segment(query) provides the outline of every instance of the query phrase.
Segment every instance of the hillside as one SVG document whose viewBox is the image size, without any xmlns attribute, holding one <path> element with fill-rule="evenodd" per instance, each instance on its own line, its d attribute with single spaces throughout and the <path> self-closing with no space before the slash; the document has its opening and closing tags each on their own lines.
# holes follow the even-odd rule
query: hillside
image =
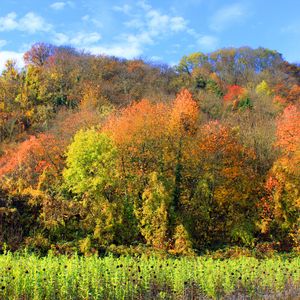
<svg viewBox="0 0 300 300">
<path fill-rule="evenodd" d="M 236 246 L 283 251 L 300 250 L 300 66 L 286 62 L 278 52 L 262 48 L 252 49 L 247 47 L 222 49 L 208 54 L 197 52 L 183 57 L 177 66 L 160 65 L 138 59 L 127 60 L 106 56 L 96 56 L 68 47 L 58 47 L 43 43 L 36 43 L 24 55 L 25 67 L 20 71 L 12 61 L 8 61 L 0 78 L 0 248 L 15 250 L 25 248 L 45 253 L 50 249 L 59 253 L 78 251 L 86 254 L 107 251 L 121 252 L 129 248 L 138 250 L 146 248 L 176 254 L 186 254 L 229 246 Z"/>
</svg>

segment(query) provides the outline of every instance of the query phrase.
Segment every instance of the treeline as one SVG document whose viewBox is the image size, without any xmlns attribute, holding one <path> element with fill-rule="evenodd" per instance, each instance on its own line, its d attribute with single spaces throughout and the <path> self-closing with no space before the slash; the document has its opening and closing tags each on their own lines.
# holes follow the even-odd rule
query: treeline
<svg viewBox="0 0 300 300">
<path fill-rule="evenodd" d="M 178 65 L 173 68 L 140 60 L 126 60 L 105 56 L 96 56 L 71 48 L 37 43 L 24 55 L 25 67 L 19 71 L 13 61 L 8 61 L 0 79 L 0 248 L 21 249 L 25 247 L 45 253 L 50 249 L 59 253 L 78 251 L 87 254 L 99 251 L 134 248 L 147 246 L 177 254 L 181 254 L 234 245 L 300 251 L 300 67 L 285 61 L 279 53 L 266 49 L 237 48 L 223 49 L 209 54 L 195 53 L 183 57 Z"/>
</svg>

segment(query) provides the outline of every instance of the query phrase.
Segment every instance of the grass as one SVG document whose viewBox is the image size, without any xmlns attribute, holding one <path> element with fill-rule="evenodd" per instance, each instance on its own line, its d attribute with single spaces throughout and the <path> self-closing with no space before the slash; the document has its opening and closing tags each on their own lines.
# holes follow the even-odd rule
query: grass
<svg viewBox="0 0 300 300">
<path fill-rule="evenodd" d="M 103 258 L 74 256 L 69 258 L 65 256 L 49 256 L 40 258 L 34 255 L 25 254 L 21 255 L 8 253 L 0 257 L 0 299 L 35 299 L 62 299 L 192 299 L 300 299 L 300 257 L 288 258 L 281 256 L 260 260 L 250 257 L 245 257 L 233 259 L 214 259 L 207 257 L 188 258 L 184 257 L 176 259 L 172 258 L 165 259 L 152 257 L 148 258 L 137 258 L 126 256 L 118 258 L 111 256 Z"/>
</svg>

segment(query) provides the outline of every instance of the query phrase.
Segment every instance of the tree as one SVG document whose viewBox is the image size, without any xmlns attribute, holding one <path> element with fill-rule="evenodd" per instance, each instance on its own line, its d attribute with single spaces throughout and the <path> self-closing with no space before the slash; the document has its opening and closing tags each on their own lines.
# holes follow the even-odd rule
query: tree
<svg viewBox="0 0 300 300">
<path fill-rule="evenodd" d="M 189 148 L 195 150 L 188 161 L 185 162 L 187 175 L 184 176 L 187 182 L 183 197 L 184 213 L 184 218 L 195 245 L 200 248 L 215 244 L 234 241 L 245 244 L 252 244 L 254 239 L 255 229 L 254 221 L 256 217 L 255 204 L 258 199 L 257 194 L 259 191 L 256 185 L 257 175 L 252 166 L 255 157 L 252 150 L 245 147 L 239 142 L 236 132 L 216 121 L 214 121 L 202 126 L 199 130 L 194 147 Z"/>
<path fill-rule="evenodd" d="M 109 245 L 113 243 L 123 244 L 132 240 L 137 232 L 134 230 L 135 220 L 130 209 L 130 203 L 126 202 L 122 193 L 118 182 L 117 155 L 117 150 L 113 142 L 106 134 L 98 132 L 94 129 L 90 129 L 85 131 L 81 130 L 74 137 L 74 141 L 69 147 L 67 152 L 66 167 L 63 172 L 63 176 L 66 186 L 74 197 L 79 200 L 80 210 L 81 222 L 85 229 L 87 234 L 92 233 L 95 240 L 101 245 Z M 130 230 L 126 227 L 129 226 Z"/>
<path fill-rule="evenodd" d="M 262 199 L 260 206 L 261 212 L 261 222 L 260 224 L 262 233 L 268 236 L 272 236 L 280 242 L 283 248 L 287 247 L 290 248 L 292 243 L 296 247 L 300 247 L 300 230 L 299 226 L 300 216 L 300 151 L 300 113 L 296 106 L 288 105 L 285 109 L 277 121 L 277 139 L 275 146 L 280 148 L 281 152 L 281 156 L 275 161 L 269 173 L 265 186 L 266 195 Z"/>
<path fill-rule="evenodd" d="M 37 67 L 42 67 L 53 54 L 55 53 L 56 47 L 50 44 L 42 43 L 37 43 L 33 45 L 32 45 L 31 49 L 27 51 L 24 55 L 24 61 L 26 65 L 33 65 Z"/>
<path fill-rule="evenodd" d="M 178 67 L 177 65 L 177 70 L 180 72 L 186 73 L 191 76 L 193 72 L 195 69 L 205 67 L 203 66 L 207 65 L 208 57 L 204 54 L 200 52 L 196 52 L 187 56 L 183 56 L 179 63 Z"/>
<path fill-rule="evenodd" d="M 110 139 L 106 135 L 99 133 L 94 129 L 91 129 L 87 131 L 79 131 L 74 137 L 74 141 L 69 147 L 67 153 L 66 165 L 67 167 L 64 171 L 63 176 L 67 186 L 73 194 L 83 195 L 87 195 L 88 197 L 97 198 L 97 195 L 103 194 L 106 188 L 109 188 L 113 181 L 114 176 L 116 176 L 115 171 L 115 167 L 116 149 Z"/>
<path fill-rule="evenodd" d="M 152 173 L 150 176 L 149 182 L 147 187 L 144 191 L 142 196 L 143 202 L 141 209 L 137 213 L 141 232 L 145 239 L 148 244 L 156 248 L 167 249 L 170 236 L 169 227 L 170 213 L 170 204 L 171 200 L 167 190 L 159 179 L 157 173 Z"/>
<path fill-rule="evenodd" d="M 265 80 L 264 80 L 259 84 L 257 85 L 255 90 L 257 94 L 266 95 L 268 96 L 272 94 L 272 92 L 269 86 Z"/>
<path fill-rule="evenodd" d="M 293 105 L 288 105 L 284 110 L 282 114 L 279 118 L 277 122 L 277 141 L 276 145 L 281 148 L 283 152 L 287 154 L 291 153 L 292 154 L 299 149 L 300 145 L 300 112 L 297 107 Z"/>
</svg>

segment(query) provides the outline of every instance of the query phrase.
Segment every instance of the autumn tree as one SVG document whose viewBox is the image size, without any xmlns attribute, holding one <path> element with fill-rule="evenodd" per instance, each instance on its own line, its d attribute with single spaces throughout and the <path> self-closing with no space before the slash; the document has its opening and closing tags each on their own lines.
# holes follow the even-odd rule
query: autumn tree
<svg viewBox="0 0 300 300">
<path fill-rule="evenodd" d="M 184 206 L 187 224 L 195 243 L 198 247 L 202 247 L 208 244 L 216 244 L 221 241 L 225 241 L 229 242 L 238 241 L 245 244 L 249 244 L 253 243 L 255 234 L 255 226 L 252 219 L 256 216 L 254 205 L 257 199 L 256 194 L 258 191 L 255 184 L 257 176 L 250 163 L 255 159 L 253 151 L 243 146 L 239 141 L 236 133 L 220 123 L 216 121 L 203 126 L 199 131 L 197 138 L 194 143 L 193 154 L 187 162 L 185 167 L 188 171 L 186 184 L 188 187 L 185 191 L 184 200 Z"/>
<path fill-rule="evenodd" d="M 73 143 L 69 146 L 67 154 L 66 167 L 63 173 L 64 180 L 69 191 L 80 201 L 82 222 L 88 232 L 92 232 L 94 237 L 100 245 L 108 245 L 116 242 L 120 243 L 128 241 L 128 238 L 134 236 L 134 228 L 128 231 L 124 224 L 131 221 L 125 219 L 130 216 L 126 215 L 127 209 L 125 206 L 126 201 L 122 202 L 123 199 L 118 195 L 119 185 L 118 187 L 117 154 L 117 150 L 110 138 L 104 134 L 97 132 L 94 128 L 86 131 L 80 131 L 75 135 Z"/>
<path fill-rule="evenodd" d="M 24 60 L 26 65 L 32 65 L 37 67 L 41 67 L 47 62 L 48 58 L 54 54 L 56 48 L 53 45 L 44 43 L 37 43 L 33 45 L 32 45 L 30 50 L 27 51 L 24 55 Z"/>
<path fill-rule="evenodd" d="M 277 121 L 277 140 L 275 146 L 280 148 L 281 152 L 281 156 L 275 161 L 273 166 L 269 173 L 269 175 L 265 185 L 266 195 L 261 202 L 261 232 L 266 235 L 271 235 L 277 239 L 282 245 L 282 247 L 291 247 L 291 243 L 298 247 L 300 246 L 300 231 L 299 227 L 300 215 L 300 193 L 299 189 L 300 183 L 299 179 L 300 175 L 299 171 L 300 169 L 300 114 L 299 109 L 295 106 L 289 105 L 283 112 Z"/>
</svg>

